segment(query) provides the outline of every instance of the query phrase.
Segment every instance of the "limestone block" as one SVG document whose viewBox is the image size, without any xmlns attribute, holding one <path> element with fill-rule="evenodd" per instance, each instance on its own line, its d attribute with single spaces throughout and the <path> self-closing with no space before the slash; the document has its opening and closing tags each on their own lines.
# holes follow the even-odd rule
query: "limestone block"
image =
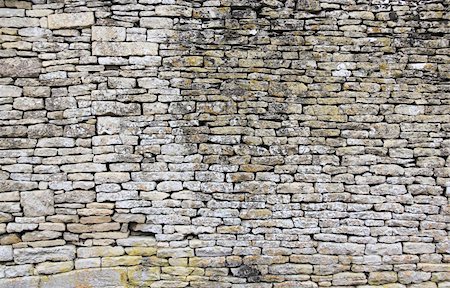
<svg viewBox="0 0 450 288">
<path fill-rule="evenodd" d="M 20 194 L 21 200 L 20 200 L 25 216 L 39 216 L 52 215 L 54 212 L 54 198 L 53 191 L 47 190 L 36 190 L 38 191 L 21 192 Z"/>
<path fill-rule="evenodd" d="M 15 263 L 20 264 L 35 263 L 39 263 L 47 261 L 72 261 L 75 257 L 75 246 L 55 246 L 57 247 L 31 248 L 20 248 L 14 249 L 14 259 Z"/>
<path fill-rule="evenodd" d="M 68 13 L 52 14 L 48 16 L 48 27 L 51 29 L 79 28 L 88 27 L 94 24 L 95 20 L 93 12 L 82 12 L 80 13 Z"/>
<path fill-rule="evenodd" d="M 100 56 L 151 56 L 158 55 L 158 44 L 154 43 L 146 42 L 93 42 L 92 47 L 92 51 L 93 55 Z"/>
<path fill-rule="evenodd" d="M 112 41 L 125 41 L 126 35 L 126 30 L 124 27 L 102 26 L 92 26 L 92 41 L 105 41 L 103 42 Z"/>
</svg>

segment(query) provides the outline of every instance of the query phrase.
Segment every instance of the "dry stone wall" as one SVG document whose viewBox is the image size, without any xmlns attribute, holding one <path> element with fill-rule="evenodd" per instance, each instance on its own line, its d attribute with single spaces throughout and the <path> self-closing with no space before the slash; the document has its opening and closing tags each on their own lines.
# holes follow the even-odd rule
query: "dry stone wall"
<svg viewBox="0 0 450 288">
<path fill-rule="evenodd" d="M 450 94 L 449 1 L 371 0 L 105 0 L 0 0 L 0 287 L 153 287 L 314 288 L 319 287 L 402 288 L 450 288 L 449 224 L 450 146 Z"/>
</svg>

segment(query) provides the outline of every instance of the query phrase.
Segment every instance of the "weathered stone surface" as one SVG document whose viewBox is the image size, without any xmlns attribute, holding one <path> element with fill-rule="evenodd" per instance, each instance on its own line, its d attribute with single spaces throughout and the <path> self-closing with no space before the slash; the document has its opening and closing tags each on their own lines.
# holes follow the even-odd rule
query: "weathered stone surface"
<svg viewBox="0 0 450 288">
<path fill-rule="evenodd" d="M 12 246 L 8 245 L 0 245 L 0 262 L 10 261 L 13 260 L 13 251 Z"/>
<path fill-rule="evenodd" d="M 0 85 L 0 97 L 18 97 L 22 95 L 22 88 L 10 85 Z"/>
<path fill-rule="evenodd" d="M 45 108 L 50 111 L 64 110 L 70 108 L 76 108 L 76 99 L 73 97 L 53 97 L 49 98 L 45 98 Z"/>
<path fill-rule="evenodd" d="M 38 263 L 48 261 L 67 261 L 75 259 L 75 246 L 59 246 L 57 247 L 35 248 L 22 248 L 14 249 L 14 259 L 15 263 L 19 264 L 34 263 Z"/>
<path fill-rule="evenodd" d="M 358 273 L 345 272 L 341 273 L 335 274 L 333 276 L 333 285 L 357 285 L 366 284 L 367 282 L 366 277 L 364 273 Z"/>
<path fill-rule="evenodd" d="M 41 277 L 34 276 L 30 276 L 32 277 L 28 277 L 12 278 L 0 279 L 0 286 L 1 288 L 20 287 L 35 288 L 39 288 L 40 278 Z"/>
<path fill-rule="evenodd" d="M 16 57 L 14 58 L 6 58 L 0 59 L 0 76 L 5 77 L 34 77 L 38 76 L 41 70 L 41 61 L 36 58 L 22 58 Z"/>
<path fill-rule="evenodd" d="M 369 274 L 368 283 L 372 285 L 380 285 L 389 283 L 393 283 L 397 282 L 397 272 L 386 271 L 384 272 L 372 272 Z"/>
<path fill-rule="evenodd" d="M 404 243 L 403 244 L 403 252 L 407 254 L 430 254 L 435 252 L 435 244 L 431 243 L 420 243 L 406 242 Z"/>
<path fill-rule="evenodd" d="M 0 287 L 152 287 L 280 288 L 284 287 L 443 288 L 449 284 L 448 200 L 450 177 L 450 134 L 448 1 L 263 0 L 185 1 L 163 0 L 73 1 L 28 1 L 0 0 Z"/>
<path fill-rule="evenodd" d="M 74 28 L 79 28 L 88 27 L 94 24 L 95 21 L 93 12 L 84 12 L 80 13 L 69 13 L 53 14 L 48 16 L 48 27 L 51 29 Z"/>
<path fill-rule="evenodd" d="M 35 190 L 37 191 L 22 192 L 20 193 L 21 199 L 21 203 L 25 216 L 39 216 L 52 215 L 54 212 L 54 199 L 53 192 L 49 190 Z"/>
<path fill-rule="evenodd" d="M 124 27 L 104 26 L 93 26 L 92 29 L 92 41 L 125 41 L 126 37 L 126 30 Z"/>
<path fill-rule="evenodd" d="M 139 55 L 143 56 L 150 55 L 157 55 L 158 45 L 154 43 L 142 42 L 92 42 L 92 51 L 93 55 L 102 56 L 124 56 Z"/>
<path fill-rule="evenodd" d="M 32 190 L 38 188 L 38 184 L 36 182 L 22 181 L 16 181 L 6 180 L 2 182 L 2 185 L 0 185 L 0 192 L 17 191 L 15 190 L 20 191 Z"/>
<path fill-rule="evenodd" d="M 124 254 L 124 249 L 121 247 L 103 247 L 99 246 L 101 247 L 94 247 L 78 248 L 77 251 L 77 256 L 81 258 L 106 257 L 104 256 L 120 256 Z"/>
<path fill-rule="evenodd" d="M 141 106 L 137 103 L 129 103 L 129 104 L 117 102 L 107 101 L 95 101 L 92 105 L 92 110 L 94 115 L 109 115 L 124 116 L 141 115 Z"/>
<path fill-rule="evenodd" d="M 41 288 L 48 288 L 59 287 L 63 288 L 86 287 L 118 287 L 123 286 L 124 282 L 127 278 L 127 272 L 126 268 L 104 268 L 100 269 L 90 269 L 73 271 L 56 275 L 47 276 L 46 281 L 41 281 Z"/>
<path fill-rule="evenodd" d="M 107 169 L 105 164 L 97 163 L 80 163 L 76 164 L 71 164 L 63 165 L 61 166 L 61 170 L 67 173 L 86 172 L 99 172 L 106 171 Z"/>
<path fill-rule="evenodd" d="M 360 255 L 364 254 L 364 250 L 365 246 L 361 244 L 345 243 L 334 243 L 328 242 L 330 243 L 323 242 L 325 243 L 319 243 L 319 245 L 317 249 L 319 253 L 324 254 L 345 255 Z"/>
<path fill-rule="evenodd" d="M 30 27 L 34 27 L 39 26 L 39 19 L 35 18 L 14 17 L 13 17 L 10 17 L 6 18 L 0 18 L 0 26 L 3 27 L 11 27 L 15 28 Z"/>
<path fill-rule="evenodd" d="M 42 274 L 54 274 L 67 272 L 74 269 L 74 265 L 73 261 L 67 261 L 65 262 L 46 262 L 40 263 L 36 265 L 36 269 L 37 273 Z"/>
</svg>

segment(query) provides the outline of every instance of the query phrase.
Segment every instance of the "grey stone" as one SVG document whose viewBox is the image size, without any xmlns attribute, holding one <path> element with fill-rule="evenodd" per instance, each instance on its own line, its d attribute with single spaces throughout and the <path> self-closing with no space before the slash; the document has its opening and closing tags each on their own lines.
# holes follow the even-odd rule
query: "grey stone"
<svg viewBox="0 0 450 288">
<path fill-rule="evenodd" d="M 92 51 L 93 55 L 100 56 L 152 56 L 158 54 L 158 45 L 154 43 L 144 42 L 93 42 L 92 47 Z"/>
<path fill-rule="evenodd" d="M 20 264 L 34 263 L 38 263 L 46 261 L 67 261 L 75 259 L 75 246 L 58 246 L 56 247 L 34 248 L 22 248 L 14 249 L 14 259 L 15 263 Z"/>
<path fill-rule="evenodd" d="M 42 67 L 41 61 L 36 58 L 21 58 L 18 57 L 14 58 L 6 58 L 0 59 L 0 76 L 5 77 L 38 77 Z"/>
<path fill-rule="evenodd" d="M 21 200 L 20 200 L 25 216 L 41 216 L 52 215 L 54 212 L 54 199 L 53 192 L 49 190 L 38 190 L 34 191 L 22 192 L 20 194 Z"/>
</svg>

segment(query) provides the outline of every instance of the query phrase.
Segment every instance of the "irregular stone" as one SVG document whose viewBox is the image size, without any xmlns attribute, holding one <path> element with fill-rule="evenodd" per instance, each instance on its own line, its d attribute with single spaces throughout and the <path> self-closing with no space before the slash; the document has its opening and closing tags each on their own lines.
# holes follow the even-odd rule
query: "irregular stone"
<svg viewBox="0 0 450 288">
<path fill-rule="evenodd" d="M 36 271 L 37 273 L 46 275 L 51 274 L 55 274 L 67 272 L 74 269 L 74 265 L 73 261 L 66 261 L 64 262 L 46 262 L 40 263 L 36 265 Z"/>
<path fill-rule="evenodd" d="M 333 279 L 332 281 L 333 285 L 360 285 L 365 284 L 368 282 L 364 273 L 358 273 L 344 272 L 342 273 L 338 273 L 333 275 Z"/>
<path fill-rule="evenodd" d="M 154 282 L 155 280 L 159 280 L 160 278 L 160 268 L 158 267 L 149 267 L 137 266 L 135 267 L 130 267 L 128 270 L 128 275 L 129 281 L 131 285 L 143 286 L 147 286 Z"/>
<path fill-rule="evenodd" d="M 20 200 L 25 216 L 43 216 L 50 215 L 54 214 L 54 203 L 53 192 L 49 190 L 36 190 L 38 191 L 21 192 L 20 194 L 21 200 Z"/>
</svg>

